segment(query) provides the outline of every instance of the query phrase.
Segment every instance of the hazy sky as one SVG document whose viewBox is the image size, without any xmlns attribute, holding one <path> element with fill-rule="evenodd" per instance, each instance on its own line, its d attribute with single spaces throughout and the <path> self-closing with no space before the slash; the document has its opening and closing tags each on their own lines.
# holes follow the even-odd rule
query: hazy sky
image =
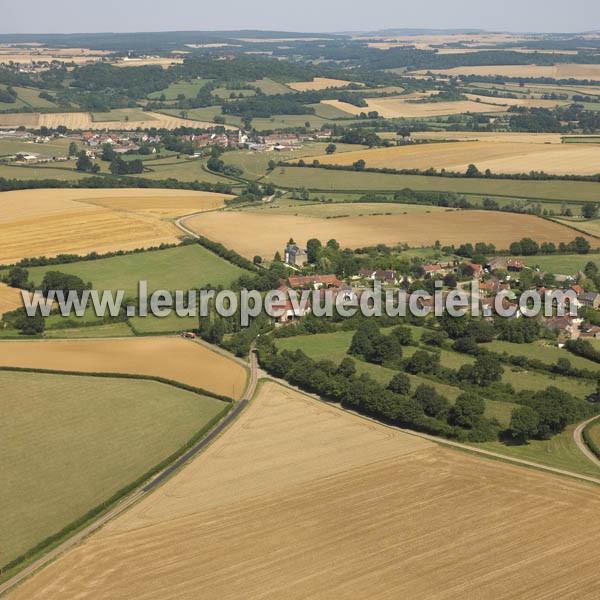
<svg viewBox="0 0 600 600">
<path fill-rule="evenodd" d="M 385 28 L 481 28 L 491 30 L 569 32 L 600 29 L 600 2 L 596 0 L 442 0 L 371 0 L 367 2 L 350 2 L 346 0 L 230 0 L 226 2 L 194 0 L 101 0 L 93 3 L 79 0 L 0 0 L 0 33 L 121 32 L 142 31 L 254 29 L 316 32 L 323 31 L 371 30 Z"/>
</svg>

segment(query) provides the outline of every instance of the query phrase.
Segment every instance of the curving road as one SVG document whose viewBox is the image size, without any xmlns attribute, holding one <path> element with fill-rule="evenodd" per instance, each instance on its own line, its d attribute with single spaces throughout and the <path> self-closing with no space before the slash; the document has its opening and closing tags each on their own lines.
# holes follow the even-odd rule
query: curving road
<svg viewBox="0 0 600 600">
<path fill-rule="evenodd" d="M 205 437 L 168 467 L 134 493 L 123 500 L 116 506 L 48 552 L 0 585 L 0 596 L 22 581 L 94 532 L 152 491 L 172 474 L 200 452 L 227 428 L 239 415 L 244 409 L 254 394 L 258 380 L 258 364 L 255 352 L 252 348 L 249 359 L 250 375 L 243 398 L 227 416 Z"/>
<path fill-rule="evenodd" d="M 599 467 L 600 467 L 600 459 L 595 455 L 591 451 L 588 447 L 583 438 L 583 431 L 588 424 L 598 419 L 600 419 L 600 415 L 597 415 L 580 424 L 576 428 L 573 433 L 573 438 L 575 443 L 583 454 L 591 461 Z"/>
</svg>

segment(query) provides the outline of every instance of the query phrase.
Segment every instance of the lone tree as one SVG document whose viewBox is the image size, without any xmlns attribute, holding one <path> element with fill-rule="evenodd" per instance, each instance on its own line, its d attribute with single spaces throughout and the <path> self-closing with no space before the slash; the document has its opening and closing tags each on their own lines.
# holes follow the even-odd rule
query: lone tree
<svg viewBox="0 0 600 600">
<path fill-rule="evenodd" d="M 529 439 L 537 435 L 540 420 L 539 415 L 534 409 L 528 406 L 522 406 L 514 410 L 513 410 L 510 423 L 510 430 L 513 437 L 514 438 L 524 443 Z"/>
<path fill-rule="evenodd" d="M 592 219 L 598 217 L 599 208 L 596 203 L 587 203 L 582 206 L 581 213 L 584 218 L 588 219 Z"/>
<path fill-rule="evenodd" d="M 337 147 L 335 144 L 331 143 L 325 148 L 326 154 L 330 155 L 336 152 L 337 148 Z"/>
</svg>

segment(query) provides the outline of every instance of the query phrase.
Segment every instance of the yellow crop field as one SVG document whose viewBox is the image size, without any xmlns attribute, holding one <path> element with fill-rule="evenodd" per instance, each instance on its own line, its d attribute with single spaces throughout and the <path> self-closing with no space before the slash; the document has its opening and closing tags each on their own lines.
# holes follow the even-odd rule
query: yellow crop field
<svg viewBox="0 0 600 600">
<path fill-rule="evenodd" d="M 467 98 L 472 101 L 477 101 L 485 105 L 495 105 L 507 107 L 515 106 L 545 108 L 552 108 L 556 106 L 564 105 L 568 103 L 567 101 L 555 100 L 536 98 L 507 98 L 487 96 L 483 96 L 471 94 L 466 94 Z"/>
<path fill-rule="evenodd" d="M 131 338 L 95 340 L 0 341 L 0 366 L 20 367 L 87 372 L 98 372 L 140 374 L 164 377 L 234 398 L 240 398 L 244 390 L 246 379 L 246 371 L 240 364 L 195 342 L 178 338 L 158 337 Z"/>
<path fill-rule="evenodd" d="M 51 128 L 55 128 L 61 125 L 73 130 L 134 130 L 138 128 L 144 129 L 154 127 L 168 129 L 174 129 L 180 127 L 204 127 L 209 128 L 214 127 L 214 123 L 193 120 L 152 112 L 147 112 L 148 120 L 136 120 L 94 121 L 89 113 L 83 112 L 72 112 L 70 113 L 49 113 L 45 114 L 35 113 L 10 113 L 0 114 L 0 128 L 23 126 L 34 128 L 44 126 Z M 222 126 L 228 129 L 236 129 L 231 126 Z M 128 112 L 124 109 L 121 113 L 125 116 Z"/>
<path fill-rule="evenodd" d="M 0 320 L 3 314 L 14 310 L 22 306 L 23 303 L 20 289 L 12 288 L 1 282 L 0 283 Z"/>
<path fill-rule="evenodd" d="M 597 567 L 600 550 L 589 541 L 600 535 L 600 501 L 595 487 L 544 473 L 457 452 L 346 413 L 270 382 L 231 428 L 178 475 L 93 536 L 9 593 L 9 600 L 75 598 L 82 600 L 117 598 L 190 600 L 199 597 L 223 600 L 245 598 L 328 599 L 332 598 L 425 599 L 471 598 L 542 598 L 554 600 L 572 597 L 595 600 L 600 579 Z"/>
<path fill-rule="evenodd" d="M 125 250 L 177 242 L 183 234 L 171 223 L 161 218 L 188 214 L 220 206 L 227 196 L 194 191 L 150 189 L 41 189 L 5 192 L 0 195 L 0 225 L 2 232 L 0 239 L 0 264 L 10 264 L 26 257 L 53 256 L 62 253 L 85 254 L 92 251 L 101 253 L 120 249 Z"/>
<path fill-rule="evenodd" d="M 416 103 L 406 101 L 406 97 L 398 97 L 370 98 L 365 99 L 369 107 L 357 107 L 351 104 L 337 100 L 326 100 L 322 102 L 349 113 L 357 115 L 362 112 L 377 111 L 383 118 L 397 118 L 401 117 L 414 118 L 468 113 L 485 113 L 502 112 L 507 109 L 501 106 L 471 101 L 463 101 Z"/>
<path fill-rule="evenodd" d="M 125 59 L 112 63 L 118 67 L 135 67 L 153 65 L 158 65 L 166 69 L 172 65 L 177 64 L 182 64 L 184 60 L 180 58 L 158 57 L 148 57 L 141 59 Z"/>
<path fill-rule="evenodd" d="M 354 82 L 337 79 L 316 77 L 312 81 L 304 82 L 293 82 L 285 84 L 292 89 L 298 91 L 317 91 L 332 88 L 343 88 L 353 83 Z M 358 83 L 361 86 L 365 84 Z"/>
<path fill-rule="evenodd" d="M 592 144 L 550 144 L 479 141 L 477 142 L 453 142 L 438 144 L 409 145 L 352 152 L 315 157 L 323 164 L 351 165 L 358 160 L 365 160 L 367 167 L 376 168 L 419 169 L 425 170 L 432 167 L 450 171 L 465 172 L 470 164 L 474 164 L 482 171 L 489 169 L 494 173 L 520 173 L 532 171 L 543 171 L 554 174 L 594 175 L 600 172 L 600 146 Z"/>
<path fill-rule="evenodd" d="M 556 79 L 583 79 L 600 80 L 600 64 L 587 64 L 564 63 L 551 66 L 525 65 L 501 65 L 479 66 L 463 66 L 447 69 L 431 70 L 432 73 L 437 74 L 454 76 L 465 75 L 492 76 L 496 75 L 508 77 L 528 77 L 537 78 L 546 77 Z M 424 74 L 429 71 L 420 71 L 416 73 Z"/>
<path fill-rule="evenodd" d="M 381 243 L 391 245 L 406 243 L 413 247 L 433 245 L 437 239 L 444 245 L 483 241 L 494 244 L 499 248 L 507 248 L 514 241 L 526 236 L 533 237 L 539 242 L 569 242 L 578 234 L 573 230 L 553 222 L 529 215 L 480 211 L 434 211 L 424 214 L 360 216 L 351 216 L 343 218 L 327 219 L 303 216 L 300 207 L 296 216 L 234 211 L 211 212 L 185 219 L 186 226 L 196 232 L 235 250 L 249 259 L 256 255 L 271 259 L 276 251 L 281 252 L 291 236 L 304 247 L 308 239 L 317 238 L 324 242 L 334 237 L 342 247 L 357 248 Z M 589 238 L 590 243 L 594 248 L 600 245 L 600 240 Z M 311 206 L 306 211 L 309 215 Z"/>
<path fill-rule="evenodd" d="M 553 143 L 558 144 L 562 143 L 563 134 L 555 133 L 486 132 L 450 131 L 428 131 L 424 132 L 415 132 L 410 135 L 415 139 L 440 140 L 445 140 L 502 142 L 540 144 L 548 144 Z M 396 137 L 395 133 L 389 137 Z"/>
</svg>

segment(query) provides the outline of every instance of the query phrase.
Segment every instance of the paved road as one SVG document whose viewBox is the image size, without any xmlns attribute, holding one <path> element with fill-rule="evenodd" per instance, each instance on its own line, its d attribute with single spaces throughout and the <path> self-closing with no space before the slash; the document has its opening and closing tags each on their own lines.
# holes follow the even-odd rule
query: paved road
<svg viewBox="0 0 600 600">
<path fill-rule="evenodd" d="M 123 500 L 119 504 L 86 527 L 76 533 L 29 565 L 10 579 L 0 585 L 0 596 L 22 581 L 97 530 L 109 521 L 120 514 L 153 490 L 178 469 L 200 452 L 228 427 L 244 409 L 255 392 L 258 379 L 258 363 L 254 349 L 250 354 L 250 377 L 243 398 L 226 417 L 209 435 L 204 438 L 142 488 Z"/>
<path fill-rule="evenodd" d="M 583 431 L 586 426 L 591 422 L 595 420 L 600 418 L 600 415 L 597 415 L 582 423 L 577 426 L 573 433 L 573 437 L 576 444 L 583 454 L 590 460 L 600 468 L 600 459 L 593 454 L 588 447 L 583 438 Z"/>
</svg>

